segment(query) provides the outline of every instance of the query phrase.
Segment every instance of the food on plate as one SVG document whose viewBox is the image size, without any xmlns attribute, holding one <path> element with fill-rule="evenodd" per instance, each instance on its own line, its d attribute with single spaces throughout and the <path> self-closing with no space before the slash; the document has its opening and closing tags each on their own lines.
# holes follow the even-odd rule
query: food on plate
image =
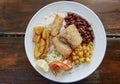
<svg viewBox="0 0 120 84">
<path fill-rule="evenodd" d="M 42 38 L 45 39 L 49 39 L 50 35 L 50 30 L 47 28 L 45 28 L 42 33 Z"/>
<path fill-rule="evenodd" d="M 56 16 L 52 24 L 51 25 L 51 34 L 52 36 L 56 36 L 59 32 L 62 26 L 63 20 L 63 18 L 61 16 L 57 15 Z"/>
<path fill-rule="evenodd" d="M 50 63 L 54 61 L 62 61 L 63 59 L 62 55 L 56 51 L 51 51 L 53 52 L 48 53 L 46 58 L 44 59 L 49 63 Z"/>
<path fill-rule="evenodd" d="M 38 43 L 41 37 L 42 33 L 44 29 L 44 27 L 40 26 L 36 26 L 38 27 L 34 27 L 34 31 L 35 33 L 33 37 L 33 42 Z"/>
<path fill-rule="evenodd" d="M 69 71 L 75 68 L 74 66 L 78 65 L 76 66 L 83 64 L 81 63 L 86 63 L 90 64 L 91 63 L 91 59 L 94 52 L 94 35 L 92 27 L 87 21 L 80 16 L 74 13 L 69 13 L 63 14 L 61 13 L 53 15 L 53 19 L 52 16 L 45 21 L 42 21 L 47 24 L 43 26 L 34 27 L 34 31 L 33 42 L 35 43 L 34 52 L 34 56 L 36 59 L 36 65 L 42 69 L 43 71 L 48 72 L 50 67 L 50 69 L 55 76 L 59 73 L 60 73 L 61 70 L 65 72 Z"/>
<path fill-rule="evenodd" d="M 36 58 L 41 58 L 42 53 L 44 52 L 45 46 L 45 40 L 44 39 L 40 39 L 40 42 L 39 43 L 35 45 L 34 52 L 35 59 Z"/>
<path fill-rule="evenodd" d="M 80 46 L 81 41 L 82 43 L 82 38 L 75 25 L 73 23 L 71 26 L 70 24 L 67 28 L 60 32 L 59 37 L 61 37 L 65 39 L 66 41 L 67 39 L 67 41 L 73 49 L 77 47 L 79 44 Z"/>
<path fill-rule="evenodd" d="M 44 27 L 42 26 L 38 26 L 34 27 L 34 30 L 35 34 L 41 35 L 44 29 Z"/>
<path fill-rule="evenodd" d="M 46 39 L 45 44 L 45 48 L 43 53 L 40 58 L 45 58 L 47 53 L 49 49 L 50 43 L 50 39 Z"/>
<path fill-rule="evenodd" d="M 34 34 L 33 38 L 33 42 L 38 43 L 41 37 L 40 35 Z"/>
<path fill-rule="evenodd" d="M 50 63 L 50 68 L 54 75 L 56 76 L 59 70 L 69 71 L 73 68 L 72 65 L 69 64 L 64 62 L 58 61 L 54 61 Z"/>
<path fill-rule="evenodd" d="M 34 57 L 36 58 L 40 58 L 38 57 L 42 54 L 39 52 L 39 46 L 37 45 L 35 45 L 34 50 Z"/>
<path fill-rule="evenodd" d="M 90 63 L 91 61 L 91 57 L 93 53 L 93 46 L 94 48 L 93 42 L 88 43 L 90 44 L 84 44 L 80 45 L 72 51 L 72 55 L 71 55 L 74 63 L 77 65 L 78 65 L 85 62 Z"/>
<path fill-rule="evenodd" d="M 66 17 L 65 18 L 66 25 L 65 26 L 66 29 L 69 25 L 74 24 L 80 33 L 82 37 L 83 41 L 81 42 L 87 44 L 90 42 L 93 42 L 94 38 L 93 30 L 91 26 L 88 22 L 89 21 L 87 21 L 83 18 L 77 14 L 73 13 L 70 13 L 70 11 Z"/>
<path fill-rule="evenodd" d="M 36 65 L 42 69 L 44 70 L 42 71 L 48 72 L 49 70 L 49 66 L 47 62 L 43 59 L 40 59 L 36 61 Z"/>
<path fill-rule="evenodd" d="M 56 50 L 60 53 L 66 58 L 71 54 L 72 50 L 67 44 L 65 44 L 62 42 L 56 37 L 55 36 L 52 40 Z"/>
<path fill-rule="evenodd" d="M 49 49 L 50 43 L 50 30 L 47 28 L 40 26 L 38 27 L 34 27 L 34 30 L 35 34 L 34 32 L 33 42 L 37 43 L 35 44 L 34 53 L 34 57 L 37 58 L 45 58 L 47 53 Z"/>
<path fill-rule="evenodd" d="M 45 58 L 47 53 L 49 49 L 50 43 L 50 30 L 46 28 L 45 28 L 42 34 L 42 38 L 45 39 L 45 48 L 43 53 L 40 58 Z"/>
</svg>

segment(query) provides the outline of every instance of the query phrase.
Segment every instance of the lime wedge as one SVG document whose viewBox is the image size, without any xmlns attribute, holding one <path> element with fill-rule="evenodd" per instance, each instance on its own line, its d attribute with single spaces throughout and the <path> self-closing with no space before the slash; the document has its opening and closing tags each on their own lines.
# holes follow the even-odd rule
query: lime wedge
<svg viewBox="0 0 120 84">
<path fill-rule="evenodd" d="M 44 70 L 42 71 L 48 72 L 49 70 L 49 66 L 47 62 L 43 59 L 40 59 L 36 61 L 36 65 L 42 69 Z"/>
</svg>

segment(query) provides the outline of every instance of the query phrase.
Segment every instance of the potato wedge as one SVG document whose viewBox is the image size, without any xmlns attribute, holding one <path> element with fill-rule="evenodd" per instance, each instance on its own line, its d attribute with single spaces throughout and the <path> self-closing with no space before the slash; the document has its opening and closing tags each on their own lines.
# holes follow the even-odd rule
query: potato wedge
<svg viewBox="0 0 120 84">
<path fill-rule="evenodd" d="M 36 34 L 41 35 L 44 29 L 44 27 L 42 26 L 36 26 L 38 27 L 34 27 L 34 31 Z"/>
<path fill-rule="evenodd" d="M 50 35 L 50 30 L 46 28 L 45 28 L 43 32 L 42 33 L 42 38 L 44 39 L 48 39 Z"/>
</svg>

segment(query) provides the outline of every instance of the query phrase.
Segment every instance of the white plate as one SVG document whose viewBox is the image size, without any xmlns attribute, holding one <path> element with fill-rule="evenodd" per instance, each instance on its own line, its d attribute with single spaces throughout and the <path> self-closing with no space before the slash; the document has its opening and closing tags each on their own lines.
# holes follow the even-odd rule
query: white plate
<svg viewBox="0 0 120 84">
<path fill-rule="evenodd" d="M 38 72 L 43 76 L 49 79 L 54 81 L 59 82 L 65 83 L 78 81 L 83 79 L 90 75 L 90 74 L 94 72 L 101 63 L 103 59 L 105 53 L 106 47 L 106 36 L 104 28 L 100 20 L 96 14 L 91 10 L 85 6 L 81 4 L 76 2 L 66 1 L 59 1 L 61 2 L 56 2 L 48 5 L 39 10 L 32 18 L 29 23 L 26 30 L 25 37 L 25 48 L 27 56 L 30 62 L 37 72 Z M 32 38 L 34 33 L 33 31 L 33 27 L 39 24 L 40 21 L 44 19 L 45 16 L 48 16 L 54 13 L 59 12 L 66 12 L 64 11 L 69 12 L 73 12 L 78 14 L 84 18 L 90 23 L 93 28 L 94 33 L 95 37 L 95 44 L 94 51 L 95 49 L 93 56 L 92 55 L 92 60 L 91 64 L 83 64 L 79 66 L 80 67 L 74 69 L 70 72 L 66 72 L 62 74 L 55 76 L 51 72 L 46 73 L 38 69 L 35 64 L 36 59 L 34 57 L 34 43 L 32 42 Z"/>
</svg>

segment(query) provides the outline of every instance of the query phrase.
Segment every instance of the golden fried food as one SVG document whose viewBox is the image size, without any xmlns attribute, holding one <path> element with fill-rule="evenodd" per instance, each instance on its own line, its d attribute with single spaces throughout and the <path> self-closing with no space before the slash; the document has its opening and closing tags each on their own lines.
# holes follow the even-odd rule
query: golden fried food
<svg viewBox="0 0 120 84">
<path fill-rule="evenodd" d="M 82 42 L 82 38 L 78 30 L 74 24 L 71 25 L 67 27 L 67 28 L 60 32 L 59 37 L 61 37 L 67 40 L 68 44 L 69 43 L 72 48 L 73 49 L 74 49 Z"/>
<path fill-rule="evenodd" d="M 50 35 L 50 30 L 46 28 L 45 28 L 42 33 L 42 38 L 44 39 L 48 39 Z"/>
<path fill-rule="evenodd" d="M 44 27 L 42 26 L 36 26 L 38 27 L 34 27 L 34 31 L 36 34 L 41 35 L 44 29 Z"/>
<path fill-rule="evenodd" d="M 37 58 L 42 58 L 46 57 L 46 55 L 48 51 L 50 44 L 50 30 L 44 27 L 40 26 L 36 27 L 34 27 L 34 31 L 35 33 L 33 37 L 33 42 L 37 43 L 36 44 L 34 50 L 34 57 Z"/>
<path fill-rule="evenodd" d="M 39 46 L 37 45 L 35 45 L 34 50 L 34 57 L 36 58 L 40 58 L 38 57 L 42 54 L 39 52 Z"/>
<path fill-rule="evenodd" d="M 38 43 L 41 37 L 40 35 L 34 34 L 32 41 L 36 43 Z"/>
<path fill-rule="evenodd" d="M 35 58 L 40 58 L 40 57 L 44 51 L 45 47 L 45 40 L 44 39 L 40 39 L 40 43 L 36 44 L 35 48 L 34 49 L 34 54 Z"/>
<path fill-rule="evenodd" d="M 45 43 L 46 42 L 44 51 L 41 57 L 40 55 L 40 58 L 45 58 L 47 53 L 49 49 L 50 43 L 50 39 L 48 39 L 50 38 L 46 39 Z"/>
<path fill-rule="evenodd" d="M 53 36 L 55 36 L 59 33 L 61 26 L 62 28 L 63 18 L 58 15 L 57 14 L 52 24 L 51 25 L 51 35 Z"/>
<path fill-rule="evenodd" d="M 72 50 L 68 45 L 62 42 L 56 37 L 55 36 L 52 40 L 56 50 L 61 54 L 65 57 L 64 58 L 70 57 L 68 56 L 71 54 Z"/>
<path fill-rule="evenodd" d="M 50 30 L 46 28 L 45 27 L 42 33 L 42 37 L 45 41 L 45 48 L 43 54 L 39 57 L 41 58 L 45 58 L 49 48 L 50 44 Z"/>
<path fill-rule="evenodd" d="M 34 31 L 35 33 L 32 40 L 34 41 L 32 42 L 38 43 L 40 40 L 42 33 L 44 29 L 44 27 L 40 26 L 36 26 L 38 27 L 34 27 Z"/>
</svg>

